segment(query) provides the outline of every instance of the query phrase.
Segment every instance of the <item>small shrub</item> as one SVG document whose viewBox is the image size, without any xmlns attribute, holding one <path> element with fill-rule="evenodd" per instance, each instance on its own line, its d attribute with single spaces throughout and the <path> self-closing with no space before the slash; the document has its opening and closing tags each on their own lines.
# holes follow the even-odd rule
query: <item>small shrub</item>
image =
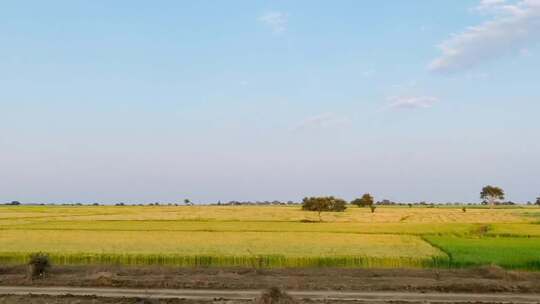
<svg viewBox="0 0 540 304">
<path fill-rule="evenodd" d="M 159 299 L 143 298 L 136 298 L 137 303 L 136 301 L 135 303 L 138 304 L 157 304 L 161 303 Z"/>
<path fill-rule="evenodd" d="M 51 268 L 51 265 L 49 257 L 47 254 L 39 252 L 40 253 L 35 253 L 30 255 L 28 264 L 30 268 L 30 273 L 33 278 L 39 277 L 43 277 L 47 271 Z"/>
<path fill-rule="evenodd" d="M 292 297 L 283 291 L 282 291 L 277 287 L 273 287 L 268 290 L 262 293 L 262 294 L 256 301 L 257 304 L 293 304 L 298 303 Z"/>
</svg>

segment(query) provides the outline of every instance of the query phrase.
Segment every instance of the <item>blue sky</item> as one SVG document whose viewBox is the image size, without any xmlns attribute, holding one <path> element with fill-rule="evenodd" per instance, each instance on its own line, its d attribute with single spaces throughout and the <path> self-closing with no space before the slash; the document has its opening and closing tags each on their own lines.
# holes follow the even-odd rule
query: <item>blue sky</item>
<svg viewBox="0 0 540 304">
<path fill-rule="evenodd" d="M 370 191 L 376 198 L 403 201 L 477 201 L 481 186 L 492 183 L 506 189 L 508 199 L 523 202 L 540 197 L 540 85 L 540 0 L 412 1 L 137 1 L 10 1 L 0 5 L 0 201 L 47 202 L 174 202 L 189 198 L 197 202 L 237 200 L 297 200 L 310 195 L 335 195 L 350 199 Z"/>
</svg>

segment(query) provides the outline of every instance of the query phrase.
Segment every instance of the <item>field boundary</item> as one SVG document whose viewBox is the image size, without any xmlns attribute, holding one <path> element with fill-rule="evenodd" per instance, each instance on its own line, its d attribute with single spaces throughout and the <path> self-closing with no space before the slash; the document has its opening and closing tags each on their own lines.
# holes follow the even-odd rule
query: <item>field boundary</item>
<svg viewBox="0 0 540 304">
<path fill-rule="evenodd" d="M 447 257 L 416 258 L 400 257 L 345 256 L 294 257 L 281 255 L 256 255 L 234 256 L 190 255 L 164 254 L 131 254 L 87 253 L 70 253 L 66 254 L 54 253 L 47 253 L 53 264 L 68 265 L 90 265 L 94 264 L 109 265 L 158 265 L 188 267 L 238 267 L 261 268 L 290 268 L 319 267 L 356 268 L 416 268 L 435 267 L 448 264 Z M 13 264 L 27 263 L 30 252 L 5 252 L 0 254 L 0 263 Z"/>
</svg>

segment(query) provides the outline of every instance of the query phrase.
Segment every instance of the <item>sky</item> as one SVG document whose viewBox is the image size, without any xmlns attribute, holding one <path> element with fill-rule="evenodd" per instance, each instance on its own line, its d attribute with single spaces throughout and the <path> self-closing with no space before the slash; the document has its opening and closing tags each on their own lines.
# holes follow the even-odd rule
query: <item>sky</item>
<svg viewBox="0 0 540 304">
<path fill-rule="evenodd" d="M 331 195 L 352 199 L 371 192 L 377 200 L 455 202 L 478 202 L 480 189 L 489 183 L 504 188 L 508 200 L 520 202 L 534 201 L 540 192 L 540 0 L 364 1 L 349 0 L 329 1 L 308 0 L 288 1 L 137 1 L 75 0 L 27 1 L 0 2 L 0 202 L 19 201 L 26 203 L 51 203 L 182 202 L 186 197 L 197 203 L 236 200 L 300 200 L 305 196 Z"/>
</svg>

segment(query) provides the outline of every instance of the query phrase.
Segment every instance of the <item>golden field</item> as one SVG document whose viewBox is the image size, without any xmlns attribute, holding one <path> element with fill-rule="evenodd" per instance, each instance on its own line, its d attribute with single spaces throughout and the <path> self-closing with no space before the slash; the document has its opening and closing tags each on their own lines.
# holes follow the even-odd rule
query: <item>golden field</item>
<svg viewBox="0 0 540 304">
<path fill-rule="evenodd" d="M 1 206 L 0 211 L 0 259 L 6 262 L 22 262 L 29 253 L 41 251 L 48 253 L 58 263 L 102 263 L 151 264 L 155 263 L 188 266 L 250 266 L 271 267 L 312 266 L 375 267 L 445 267 L 487 264 L 496 262 L 506 267 L 535 269 L 540 257 L 535 255 L 540 248 L 540 208 L 531 207 L 495 208 L 468 207 L 465 213 L 460 207 L 397 207 L 379 206 L 373 214 L 366 208 L 350 207 L 344 212 L 324 212 L 320 223 L 316 213 L 301 210 L 299 206 Z M 516 258 L 497 259 L 481 251 L 512 245 Z M 467 259 L 459 261 L 459 254 Z"/>
</svg>

